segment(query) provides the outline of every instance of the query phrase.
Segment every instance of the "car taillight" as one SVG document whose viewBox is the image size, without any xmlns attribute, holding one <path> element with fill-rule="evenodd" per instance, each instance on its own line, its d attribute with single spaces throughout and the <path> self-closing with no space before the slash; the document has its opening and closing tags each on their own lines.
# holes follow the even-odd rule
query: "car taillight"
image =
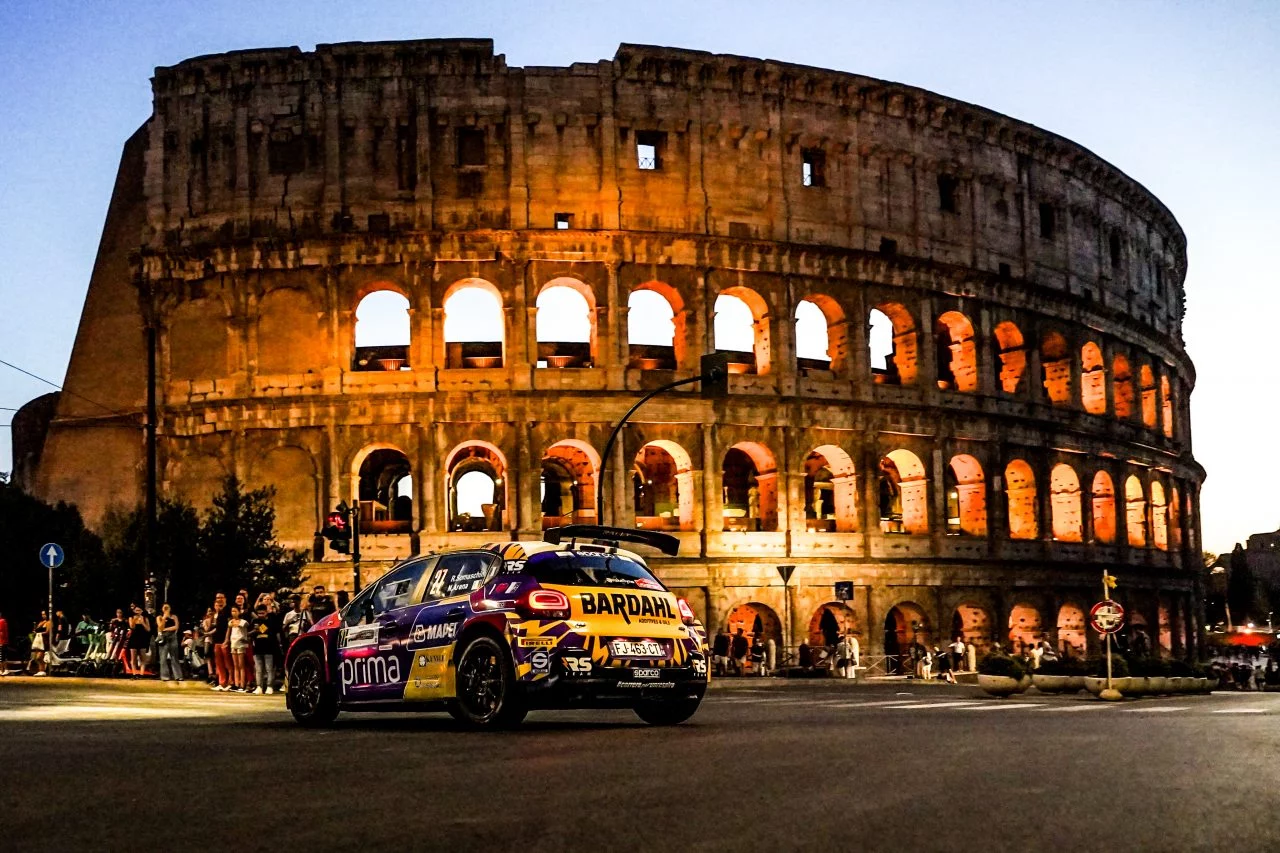
<svg viewBox="0 0 1280 853">
<path fill-rule="evenodd" d="M 540 619 L 568 619 L 570 615 L 570 608 L 569 601 L 566 595 L 558 590 L 536 589 L 527 592 L 517 601 L 516 610 L 526 617 Z"/>
<path fill-rule="evenodd" d="M 696 618 L 688 602 L 684 598 L 679 598 L 677 604 L 682 622 L 687 625 L 691 625 L 696 622 Z"/>
</svg>

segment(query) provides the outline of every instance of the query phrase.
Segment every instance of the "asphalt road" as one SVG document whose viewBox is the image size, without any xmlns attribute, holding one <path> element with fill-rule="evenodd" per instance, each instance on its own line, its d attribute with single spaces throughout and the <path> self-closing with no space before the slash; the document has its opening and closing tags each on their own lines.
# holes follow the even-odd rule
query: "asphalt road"
<svg viewBox="0 0 1280 853">
<path fill-rule="evenodd" d="M 1083 697 L 983 698 L 975 688 L 911 684 L 739 683 L 714 687 L 695 719 L 674 729 L 650 729 L 628 712 L 534 713 L 519 732 L 463 732 L 447 715 L 343 715 L 333 729 L 313 733 L 294 726 L 279 697 L 226 695 L 149 683 L 0 679 L 0 850 L 262 849 L 600 850 L 1041 851 L 1095 849 L 1114 851 L 1280 850 L 1280 694 L 1224 694 L 1104 703 Z"/>
</svg>

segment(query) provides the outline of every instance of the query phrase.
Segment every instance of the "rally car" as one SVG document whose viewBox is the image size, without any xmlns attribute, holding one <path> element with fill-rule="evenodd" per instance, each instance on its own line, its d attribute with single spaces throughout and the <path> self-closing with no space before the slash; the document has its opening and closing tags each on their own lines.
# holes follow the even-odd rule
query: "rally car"
<svg viewBox="0 0 1280 853">
<path fill-rule="evenodd" d="M 318 726 L 332 722 L 340 711 L 442 709 L 472 727 L 508 727 L 518 724 L 532 708 L 628 707 L 653 726 L 678 724 L 695 714 L 709 682 L 706 634 L 686 601 L 669 592 L 637 554 L 619 547 L 621 542 L 643 544 L 675 556 L 680 541 L 664 533 L 572 524 L 546 531 L 544 542 L 508 542 L 414 558 L 400 564 L 292 643 L 286 655 L 287 705 L 298 723 Z"/>
</svg>

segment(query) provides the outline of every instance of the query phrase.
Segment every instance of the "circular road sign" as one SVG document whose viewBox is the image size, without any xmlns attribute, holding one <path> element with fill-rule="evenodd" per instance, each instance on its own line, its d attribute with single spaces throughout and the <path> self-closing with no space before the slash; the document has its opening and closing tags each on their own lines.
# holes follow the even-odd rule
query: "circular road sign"
<svg viewBox="0 0 1280 853">
<path fill-rule="evenodd" d="M 62 547 L 56 543 L 47 543 L 42 545 L 39 552 L 41 565 L 51 569 L 60 567 L 64 561 L 65 553 Z"/>
<path fill-rule="evenodd" d="M 1090 611 L 1090 625 L 1098 632 L 1104 634 L 1113 634 L 1120 630 L 1125 622 L 1125 610 L 1116 600 L 1107 599 L 1094 604 Z"/>
</svg>

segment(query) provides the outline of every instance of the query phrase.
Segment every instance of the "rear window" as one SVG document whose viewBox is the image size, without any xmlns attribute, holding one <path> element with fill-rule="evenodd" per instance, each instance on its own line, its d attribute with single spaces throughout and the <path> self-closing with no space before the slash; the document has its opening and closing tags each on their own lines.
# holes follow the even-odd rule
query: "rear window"
<svg viewBox="0 0 1280 853">
<path fill-rule="evenodd" d="M 565 585 L 622 588 L 628 587 L 661 590 L 665 588 L 644 565 L 624 556 L 599 553 L 583 553 L 543 552 L 534 555 L 528 559 L 524 571 L 541 583 Z"/>
</svg>

